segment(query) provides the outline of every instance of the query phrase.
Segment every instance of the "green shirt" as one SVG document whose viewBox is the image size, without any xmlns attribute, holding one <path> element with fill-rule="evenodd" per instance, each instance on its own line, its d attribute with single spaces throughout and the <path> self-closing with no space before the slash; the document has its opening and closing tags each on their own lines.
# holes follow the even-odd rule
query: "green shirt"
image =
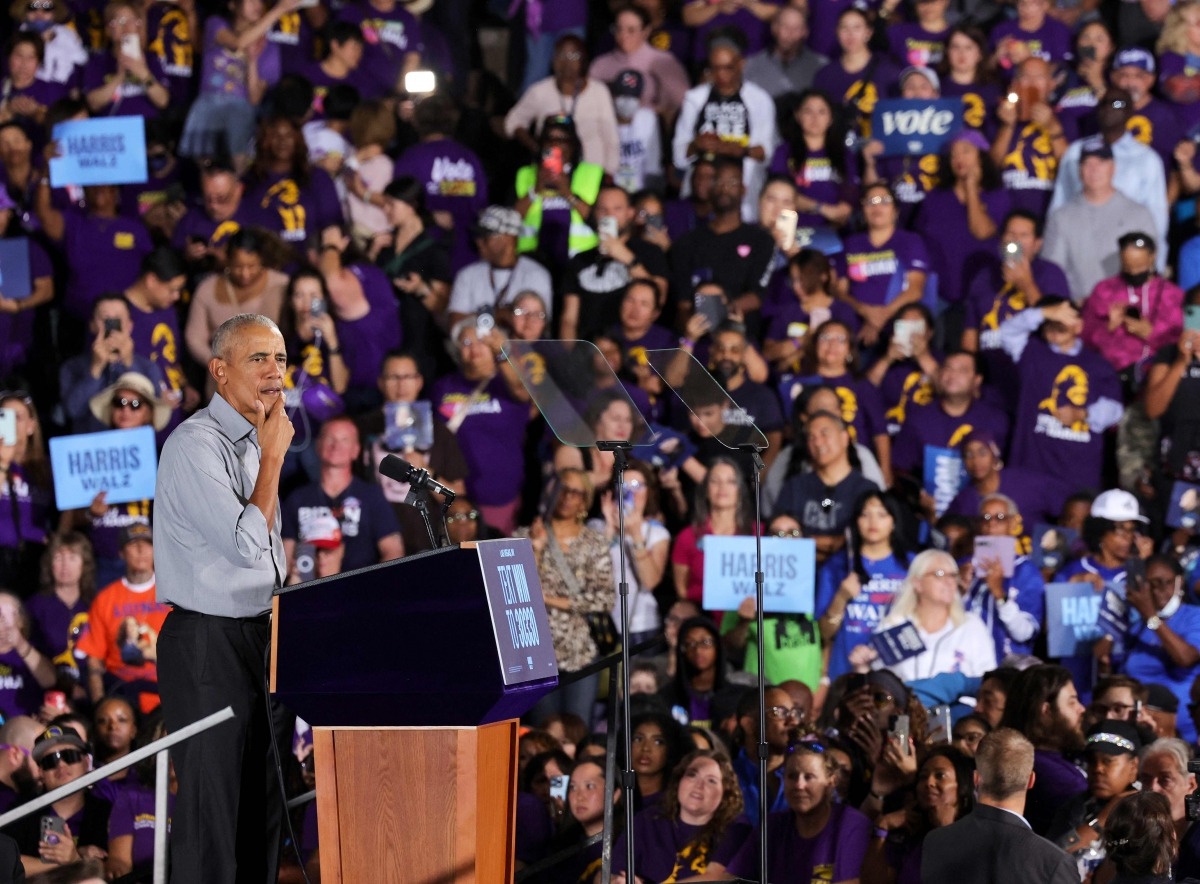
<svg viewBox="0 0 1200 884">
<path fill-rule="evenodd" d="M 763 619 L 767 635 L 764 654 L 767 683 L 778 684 L 790 680 L 799 680 L 815 691 L 818 687 L 823 665 L 820 637 L 816 622 L 807 616 L 798 614 L 768 615 Z M 744 668 L 746 672 L 758 675 L 757 623 L 752 619 L 748 624 Z M 721 624 L 722 635 L 727 634 L 739 624 L 740 618 L 736 611 L 726 611 Z"/>
</svg>

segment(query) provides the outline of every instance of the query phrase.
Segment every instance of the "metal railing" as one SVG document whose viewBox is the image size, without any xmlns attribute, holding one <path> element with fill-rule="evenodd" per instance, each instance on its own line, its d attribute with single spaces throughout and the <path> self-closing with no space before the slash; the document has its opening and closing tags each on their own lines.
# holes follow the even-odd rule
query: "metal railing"
<svg viewBox="0 0 1200 884">
<path fill-rule="evenodd" d="M 154 855 L 153 878 L 154 884 L 166 884 L 167 858 L 169 763 L 168 749 L 234 717 L 233 709 L 229 706 L 163 737 L 112 762 L 91 771 L 80 778 L 22 804 L 0 816 L 1 829 L 54 803 L 130 767 L 156 754 Z"/>
</svg>

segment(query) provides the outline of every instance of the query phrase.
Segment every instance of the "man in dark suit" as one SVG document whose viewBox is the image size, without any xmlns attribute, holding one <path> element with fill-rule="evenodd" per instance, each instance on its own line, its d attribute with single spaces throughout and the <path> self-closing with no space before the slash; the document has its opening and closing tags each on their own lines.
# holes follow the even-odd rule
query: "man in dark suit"
<svg viewBox="0 0 1200 884">
<path fill-rule="evenodd" d="M 1075 863 L 1068 855 L 1050 842 L 1033 833 L 1023 816 L 1027 791 L 1033 784 L 1034 747 L 1020 732 L 1009 728 L 1000 728 L 984 737 L 977 750 L 975 781 L 979 798 L 973 811 L 953 824 L 930 832 L 923 845 L 921 877 L 923 884 L 997 884 L 1019 880 L 1025 884 L 1078 884 L 1079 878 Z"/>
</svg>

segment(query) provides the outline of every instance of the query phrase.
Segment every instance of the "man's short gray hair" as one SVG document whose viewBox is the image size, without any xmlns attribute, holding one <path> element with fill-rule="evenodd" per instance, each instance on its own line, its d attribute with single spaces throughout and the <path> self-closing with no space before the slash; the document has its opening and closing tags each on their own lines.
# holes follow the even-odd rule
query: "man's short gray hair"
<svg viewBox="0 0 1200 884">
<path fill-rule="evenodd" d="M 229 347 L 240 331 L 248 326 L 258 326 L 266 328 L 276 333 L 281 333 L 275 322 L 265 315 L 249 313 L 243 313 L 234 316 L 221 324 L 215 332 L 212 339 L 212 351 L 214 356 L 227 361 L 229 357 Z"/>
</svg>

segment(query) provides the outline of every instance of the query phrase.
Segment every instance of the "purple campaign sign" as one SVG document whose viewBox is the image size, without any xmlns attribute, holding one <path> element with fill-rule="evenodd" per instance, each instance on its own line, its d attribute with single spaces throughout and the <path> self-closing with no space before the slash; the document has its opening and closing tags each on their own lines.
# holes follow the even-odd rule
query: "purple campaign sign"
<svg viewBox="0 0 1200 884">
<path fill-rule="evenodd" d="M 501 540 L 481 541 L 476 544 L 487 592 L 493 627 L 502 666 L 503 681 L 506 686 L 557 677 L 557 665 L 533 551 L 528 538 L 510 538 Z"/>
</svg>

